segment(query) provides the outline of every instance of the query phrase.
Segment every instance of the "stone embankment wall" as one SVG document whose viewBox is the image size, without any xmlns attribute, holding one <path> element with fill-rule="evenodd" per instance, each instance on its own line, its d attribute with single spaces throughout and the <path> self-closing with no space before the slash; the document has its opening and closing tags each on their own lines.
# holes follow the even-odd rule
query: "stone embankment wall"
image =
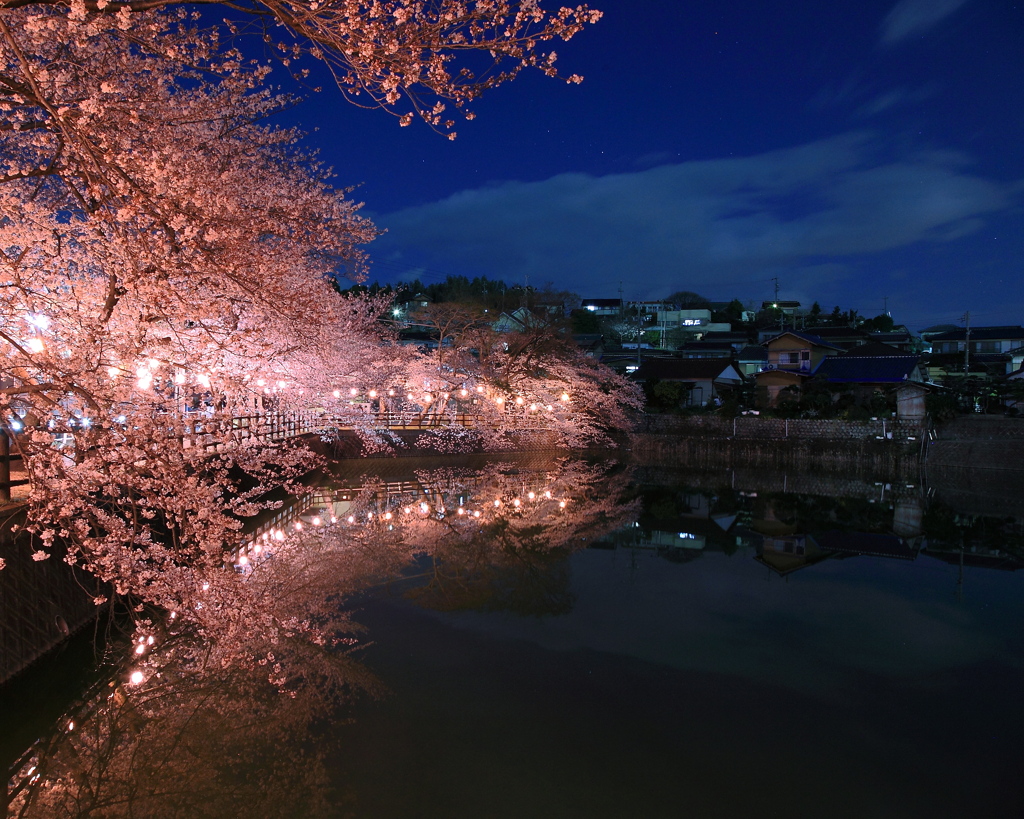
<svg viewBox="0 0 1024 819">
<path fill-rule="evenodd" d="M 664 464 L 649 465 L 641 461 L 634 466 L 635 481 L 645 485 L 684 485 L 691 488 L 713 491 L 726 487 L 749 492 L 768 493 L 783 492 L 841 498 L 871 498 L 890 501 L 904 497 L 915 497 L 921 493 L 916 476 L 900 481 L 880 481 L 872 474 L 859 470 L 828 471 L 801 469 L 779 472 L 747 467 L 703 470 L 680 464 L 675 470 Z"/>
<path fill-rule="evenodd" d="M 880 419 L 862 422 L 840 420 L 763 418 L 759 416 L 742 416 L 730 419 L 713 416 L 688 416 L 644 415 L 637 431 L 641 433 L 704 437 L 720 437 L 742 439 L 852 440 L 892 439 L 897 440 L 919 440 L 922 431 L 920 426 L 888 419 Z"/>
<path fill-rule="evenodd" d="M 877 474 L 916 478 L 924 434 L 920 427 L 885 419 L 863 422 L 816 419 L 789 420 L 749 416 L 727 419 L 710 416 L 645 416 L 637 433 L 630 436 L 628 445 L 633 456 L 662 463 L 702 468 L 723 467 L 742 467 L 780 469 L 797 469 L 811 467 L 833 470 L 869 471 Z"/>
<path fill-rule="evenodd" d="M 1024 470 L 1024 419 L 977 415 L 960 417 L 935 429 L 932 434 L 926 450 L 926 461 L 930 467 L 944 466 L 975 469 Z"/>
<path fill-rule="evenodd" d="M 1024 515 L 1024 418 L 976 415 L 960 417 L 935 429 L 929 437 L 924 459 L 924 471 L 929 489 L 935 496 L 964 513 L 993 516 Z"/>
<path fill-rule="evenodd" d="M 0 539 L 0 557 L 6 564 L 0 575 L 0 685 L 10 679 L 96 617 L 99 611 L 93 600 L 94 595 L 102 593 L 98 582 L 83 571 L 68 566 L 58 554 L 42 561 L 34 561 L 31 556 L 39 545 L 24 531 L 15 536 L 10 533 L 12 528 L 20 528 L 25 521 L 19 512 L 13 525 L 10 516 L 4 520 L 4 531 Z"/>
</svg>

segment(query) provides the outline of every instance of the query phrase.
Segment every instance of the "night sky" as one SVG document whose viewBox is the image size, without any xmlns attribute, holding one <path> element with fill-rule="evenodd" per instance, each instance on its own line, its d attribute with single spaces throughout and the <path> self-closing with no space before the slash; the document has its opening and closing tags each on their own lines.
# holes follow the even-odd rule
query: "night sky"
<svg viewBox="0 0 1024 819">
<path fill-rule="evenodd" d="M 660 298 L 684 288 L 714 299 L 756 303 L 773 297 L 777 276 L 780 297 L 878 315 L 887 307 L 896 321 L 916 330 L 938 323 L 958 323 L 968 310 L 972 326 L 1024 323 L 1024 6 L 1003 0 L 812 0 L 770 3 L 760 0 L 595 0 L 605 19 L 557 49 L 562 71 L 586 76 L 579 87 L 529 73 L 476 103 L 477 120 L 459 123 L 455 142 L 433 133 L 422 122 L 403 129 L 386 113 L 348 107 L 331 88 L 313 96 L 293 113 L 344 185 L 361 184 L 355 195 L 386 234 L 371 246 L 372 278 L 384 283 L 419 278 L 428 284 L 455 274 L 567 289 L 589 297 Z"/>
</svg>

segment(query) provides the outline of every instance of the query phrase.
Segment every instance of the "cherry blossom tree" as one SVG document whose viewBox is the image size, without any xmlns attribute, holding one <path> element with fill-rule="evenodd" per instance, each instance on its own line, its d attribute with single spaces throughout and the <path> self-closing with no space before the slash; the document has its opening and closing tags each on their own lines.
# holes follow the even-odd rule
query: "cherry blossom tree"
<svg viewBox="0 0 1024 819">
<path fill-rule="evenodd" d="M 72 10 L 40 6 L 0 12 L 6 127 L 2 129 L 0 331 L 4 408 L 28 429 L 20 439 L 32 481 L 32 516 L 47 546 L 57 537 L 121 592 L 137 592 L 172 565 L 216 566 L 242 515 L 253 513 L 268 490 L 316 464 L 301 452 L 257 438 L 240 441 L 230 420 L 255 406 L 309 406 L 327 385 L 366 370 L 380 347 L 377 300 L 339 298 L 326 279 L 345 261 L 357 274 L 363 259 L 357 247 L 376 232 L 315 161 L 296 147 L 297 134 L 258 123 L 285 102 L 258 89 L 266 73 L 260 66 L 239 66 L 239 55 L 221 51 L 181 13 L 82 17 Z"/>
<path fill-rule="evenodd" d="M 246 629 L 269 635 L 287 628 L 320 641 L 318 629 L 295 612 L 312 606 L 307 593 L 289 615 L 265 603 L 279 589 L 223 571 L 244 538 L 244 521 L 302 490 L 297 479 L 319 463 L 307 450 L 263 436 L 256 425 L 279 410 L 306 411 L 346 423 L 380 448 L 388 444 L 376 421 L 385 396 L 422 413 L 437 391 L 437 412 L 472 393 L 491 422 L 479 435 L 497 445 L 518 422 L 509 406 L 541 407 L 566 442 L 595 439 L 635 403 L 627 386 L 596 366 L 570 355 L 528 355 L 483 333 L 486 355 L 442 364 L 400 348 L 379 320 L 388 303 L 382 296 L 341 297 L 328 282 L 341 270 L 359 280 L 375 229 L 291 130 L 269 127 L 264 120 L 293 101 L 266 90 L 268 67 L 250 60 L 178 4 L 158 2 L 7 2 L 0 3 L 0 406 L 9 422 L 26 428 L 18 437 L 32 480 L 30 520 L 41 541 L 38 557 L 58 552 L 95 573 L 114 593 L 147 602 L 221 636 L 220 646 L 251 644 L 238 638 Z M 257 26 L 272 17 L 297 38 L 287 60 L 307 52 L 330 63 L 343 87 L 388 108 L 402 102 L 442 129 L 438 105 L 423 108 L 416 87 L 461 106 L 531 64 L 553 73 L 553 52 L 540 57 L 539 42 L 572 35 L 596 15 L 582 8 L 547 15 L 535 4 L 437 2 L 268 4 L 245 7 Z M 467 50 L 512 66 L 496 73 L 455 70 L 453 59 Z M 318 570 L 296 557 L 281 564 L 310 578 Z M 452 383 L 447 396 L 439 381 L 423 384 L 428 369 Z M 450 427 L 448 449 L 467 445 Z"/>
<path fill-rule="evenodd" d="M 323 62 L 346 97 L 354 103 L 392 111 L 405 126 L 418 116 L 436 129 L 450 131 L 454 124 L 446 112 L 450 103 L 469 120 L 474 116 L 466 106 L 485 92 L 515 78 L 525 68 L 535 68 L 555 78 L 557 52 L 546 45 L 553 41 L 566 41 L 602 16 L 583 5 L 544 11 L 539 0 L 375 0 L 357 3 L 346 0 L 244 0 L 240 2 L 189 0 L 188 5 L 220 6 L 233 17 L 229 29 L 237 35 L 250 31 L 259 34 L 286 67 L 307 55 Z M 119 26 L 128 30 L 139 15 L 186 4 L 180 0 L 3 0 L 0 5 L 8 22 L 12 12 L 35 7 L 69 9 L 72 17 L 87 24 L 104 17 L 117 19 Z M 577 84 L 582 78 L 571 74 L 566 80 Z"/>
<path fill-rule="evenodd" d="M 501 332 L 485 321 L 479 312 L 457 304 L 442 304 L 420 313 L 421 320 L 433 327 L 439 339 L 438 349 L 423 353 L 408 366 L 407 397 L 423 416 L 461 426 L 460 418 L 472 417 L 474 435 L 468 440 L 453 440 L 452 445 L 481 445 L 491 449 L 511 446 L 509 434 L 526 429 L 548 433 L 554 445 L 568 447 L 615 445 L 611 433 L 633 427 L 633 415 L 644 406 L 639 387 L 582 352 L 562 327 L 542 317 L 535 317 L 518 331 Z"/>
</svg>

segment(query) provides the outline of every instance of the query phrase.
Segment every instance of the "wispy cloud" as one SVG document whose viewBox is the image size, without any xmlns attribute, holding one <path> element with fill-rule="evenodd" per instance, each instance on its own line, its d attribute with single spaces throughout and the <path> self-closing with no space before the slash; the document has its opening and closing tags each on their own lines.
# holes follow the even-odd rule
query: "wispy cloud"
<svg viewBox="0 0 1024 819">
<path fill-rule="evenodd" d="M 886 45 L 892 45 L 932 27 L 956 11 L 968 1 L 966 0 L 899 0 L 882 22 L 881 42 Z"/>
<path fill-rule="evenodd" d="M 577 291 L 615 293 L 621 280 L 628 281 L 631 295 L 659 297 L 683 286 L 719 296 L 725 284 L 764 278 L 779 270 L 813 270 L 813 287 L 822 287 L 822 271 L 840 278 L 850 259 L 922 243 L 943 243 L 976 231 L 989 214 L 1006 209 L 1016 197 L 1010 188 L 971 173 L 966 158 L 954 152 L 922 152 L 884 161 L 877 158 L 869 134 L 853 134 L 751 157 L 687 162 L 616 175 L 564 174 L 535 183 L 510 182 L 461 192 L 443 200 L 380 217 L 379 223 L 389 230 L 372 252 L 391 266 L 404 263 L 503 278 L 508 281 L 554 282 Z"/>
</svg>

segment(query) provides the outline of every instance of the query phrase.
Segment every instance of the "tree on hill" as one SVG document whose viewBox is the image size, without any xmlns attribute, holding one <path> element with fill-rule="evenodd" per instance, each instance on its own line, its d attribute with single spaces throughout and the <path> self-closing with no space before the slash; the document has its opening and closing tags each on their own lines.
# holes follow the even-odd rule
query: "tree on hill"
<svg viewBox="0 0 1024 819">
<path fill-rule="evenodd" d="M 709 309 L 711 303 L 709 300 L 697 293 L 683 290 L 675 292 L 665 299 L 666 303 L 677 306 L 680 310 L 701 309 Z"/>
<path fill-rule="evenodd" d="M 861 322 L 859 326 L 867 332 L 892 332 L 895 326 L 894 321 L 889 313 L 884 313 Z"/>
</svg>

